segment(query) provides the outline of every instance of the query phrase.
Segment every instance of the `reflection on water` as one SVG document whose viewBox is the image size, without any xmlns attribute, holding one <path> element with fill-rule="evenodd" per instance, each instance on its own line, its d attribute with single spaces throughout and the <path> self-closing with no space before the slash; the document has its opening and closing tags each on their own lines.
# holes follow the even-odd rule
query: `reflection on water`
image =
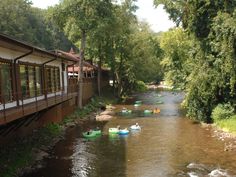
<svg viewBox="0 0 236 177">
<path fill-rule="evenodd" d="M 90 170 L 91 172 L 91 168 L 90 164 L 93 160 L 94 162 L 95 157 L 94 155 L 88 152 L 88 149 L 90 144 L 89 142 L 85 143 L 83 143 L 81 139 L 78 139 L 74 148 L 74 152 L 72 156 L 71 155 L 72 163 L 72 168 L 71 170 L 74 177 L 87 177 L 89 173 Z"/>
<path fill-rule="evenodd" d="M 133 99 L 128 100 L 126 104 L 118 105 L 116 107 L 117 114 L 115 119 L 103 126 L 103 136 L 93 139 L 85 139 L 81 137 L 81 130 L 87 127 L 79 127 L 69 130 L 67 134 L 66 139 L 58 143 L 53 152 L 51 157 L 45 160 L 46 166 L 29 174 L 24 176 L 45 177 L 102 177 L 173 177 L 177 176 L 184 177 L 213 177 L 236 176 L 236 156 L 235 151 L 224 151 L 224 142 L 214 137 L 213 131 L 209 128 L 204 128 L 183 117 L 180 108 L 180 103 L 183 98 L 182 94 L 178 93 L 150 91 L 139 95 L 135 95 Z M 141 131 L 131 131 L 127 136 L 111 135 L 108 134 L 108 129 L 119 125 L 124 128 L 134 125 L 137 121 L 142 127 Z M 144 109 L 149 109 L 151 110 L 157 107 L 161 109 L 161 114 L 143 114 Z M 126 115 L 119 113 L 123 107 L 134 110 L 131 114 Z M 134 107 L 135 100 L 141 100 L 143 104 L 137 107 Z M 163 101 L 163 104 L 156 104 L 159 100 Z"/>
</svg>

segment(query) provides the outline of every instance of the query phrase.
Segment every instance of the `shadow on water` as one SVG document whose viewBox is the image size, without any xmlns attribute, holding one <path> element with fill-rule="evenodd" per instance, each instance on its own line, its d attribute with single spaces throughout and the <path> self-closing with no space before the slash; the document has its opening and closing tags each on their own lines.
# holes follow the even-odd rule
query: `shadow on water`
<svg viewBox="0 0 236 177">
<path fill-rule="evenodd" d="M 104 177 L 110 177 L 111 175 L 115 177 L 126 177 L 126 156 L 125 151 L 126 137 L 102 135 L 94 138 L 82 138 L 82 132 L 90 128 L 100 127 L 102 130 L 106 123 L 90 122 L 91 123 L 73 128 L 68 129 L 64 139 L 57 143 L 50 153 L 50 156 L 43 161 L 41 167 L 27 174 L 25 174 L 21 177 L 100 177 L 101 175 Z"/>
</svg>

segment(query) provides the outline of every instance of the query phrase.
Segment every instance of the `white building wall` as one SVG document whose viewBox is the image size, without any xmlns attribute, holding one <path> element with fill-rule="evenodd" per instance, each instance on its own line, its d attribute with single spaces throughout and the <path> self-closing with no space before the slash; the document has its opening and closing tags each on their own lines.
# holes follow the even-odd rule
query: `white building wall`
<svg viewBox="0 0 236 177">
<path fill-rule="evenodd" d="M 13 62 L 14 59 L 18 57 L 27 53 L 28 52 L 20 52 L 15 50 L 9 49 L 2 47 L 0 47 L 0 58 L 2 58 Z M 48 58 L 46 57 L 42 57 L 35 55 L 33 53 L 18 60 L 16 61 L 18 62 L 25 62 L 35 64 L 42 64 L 48 61 L 53 59 L 52 57 Z M 67 92 L 68 81 L 67 80 L 67 73 L 66 71 L 62 71 L 62 67 L 61 63 L 62 63 L 59 59 L 54 61 L 53 61 L 46 64 L 46 66 L 52 66 L 59 67 L 60 79 L 60 84 L 62 88 L 62 77 L 64 77 L 64 80 L 65 92 Z M 14 107 L 16 106 L 16 102 L 17 101 L 5 104 L 5 108 L 9 108 Z M 29 98 L 31 99 L 26 99 L 24 100 L 24 104 L 27 104 L 36 101 L 36 98 Z M 44 96 L 39 96 L 41 97 L 37 97 L 37 100 L 41 100 L 44 99 Z M 50 97 L 55 96 L 55 94 L 49 94 L 46 96 Z M 0 104 L 0 110 L 4 109 L 3 104 Z M 57 92 L 56 95 L 61 95 L 61 92 Z M 19 101 L 19 104 L 22 105 L 22 103 L 23 102 Z M 64 67 L 67 68 L 67 66 Z"/>
</svg>

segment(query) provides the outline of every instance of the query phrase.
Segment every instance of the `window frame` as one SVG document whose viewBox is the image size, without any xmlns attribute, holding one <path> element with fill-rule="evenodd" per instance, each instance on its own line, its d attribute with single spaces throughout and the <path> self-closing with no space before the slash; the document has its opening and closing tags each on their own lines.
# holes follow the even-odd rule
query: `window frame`
<svg viewBox="0 0 236 177">
<path fill-rule="evenodd" d="M 6 101 L 4 97 L 3 99 L 2 92 L 2 85 L 1 79 L 2 75 L 1 77 L 2 74 L 0 69 L 0 104 L 5 104 L 10 103 L 15 101 L 14 88 L 13 83 L 14 85 L 13 80 L 14 82 L 13 71 L 13 64 L 11 60 L 5 59 L 0 57 L 0 66 L 2 63 L 5 64 L 9 65 L 9 74 L 10 78 L 7 79 L 10 79 L 10 92 L 9 97 L 11 97 L 10 99 Z"/>
<path fill-rule="evenodd" d="M 42 77 L 43 79 L 42 70 L 42 65 L 34 63 L 26 62 L 24 62 L 20 61 L 18 67 L 19 65 L 19 74 L 20 86 L 21 94 L 23 94 L 22 91 L 21 79 L 20 72 L 20 67 L 23 66 L 25 67 L 26 77 L 26 82 L 27 86 L 26 96 L 21 95 L 23 96 L 20 98 L 26 99 L 38 97 L 43 95 L 43 82 Z M 30 92 L 30 84 L 29 67 L 32 67 L 33 69 L 33 89 L 34 87 L 33 93 L 35 94 L 31 95 Z M 40 91 L 38 95 L 37 81 L 38 81 L 36 74 L 36 67 L 40 68 L 39 69 L 40 81 Z"/>
<path fill-rule="evenodd" d="M 47 94 L 49 94 L 61 91 L 62 90 L 61 87 L 61 81 L 60 68 L 61 67 L 57 66 L 46 65 L 45 68 L 45 77 L 46 75 L 45 80 L 46 86 L 45 88 L 47 92 Z M 48 72 L 49 71 L 51 72 Z"/>
</svg>

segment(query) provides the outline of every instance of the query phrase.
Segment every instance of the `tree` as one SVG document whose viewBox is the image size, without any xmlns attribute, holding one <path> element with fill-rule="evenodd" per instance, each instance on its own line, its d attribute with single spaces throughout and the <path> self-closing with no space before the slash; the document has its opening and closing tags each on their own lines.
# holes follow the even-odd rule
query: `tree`
<svg viewBox="0 0 236 177">
<path fill-rule="evenodd" d="M 126 0 L 121 5 L 115 4 L 109 4 L 109 8 L 105 11 L 104 9 L 103 12 L 110 14 L 110 15 L 100 21 L 99 24 L 95 30 L 91 31 L 90 36 L 88 42 L 90 50 L 90 57 L 93 57 L 98 63 L 99 69 L 102 64 L 103 60 L 103 64 L 111 68 L 111 70 L 113 77 L 113 83 L 114 89 L 118 96 L 122 98 L 122 95 L 126 94 L 126 88 L 131 88 L 133 76 L 133 73 L 125 73 L 126 71 L 130 71 L 131 66 L 128 63 L 131 57 L 131 44 L 130 42 L 132 30 L 131 29 L 131 24 L 136 20 L 134 14 L 133 16 L 133 11 L 135 8 L 133 1 Z M 99 77 L 100 76 L 98 71 L 98 81 L 100 80 Z"/>
<path fill-rule="evenodd" d="M 182 28 L 176 28 L 162 34 L 161 39 L 160 45 L 162 50 L 164 51 L 163 59 L 161 63 L 165 71 L 165 80 L 169 82 L 172 86 L 178 87 L 185 88 L 187 81 L 186 77 L 187 78 L 191 72 L 193 67 L 194 67 L 190 57 L 192 45 L 191 47 L 191 41 L 187 34 L 184 32 Z"/>
<path fill-rule="evenodd" d="M 37 46 L 50 50 L 57 48 L 68 50 L 72 45 L 72 44 L 59 29 L 55 26 L 53 21 L 49 20 L 47 10 L 43 10 L 38 8 L 32 7 L 30 1 L 22 0 L 18 0 L 14 1 L 11 0 L 7 1 L 2 1 L 0 4 L 0 15 L 1 19 L 0 24 L 0 32 L 9 35 L 19 40 L 25 41 Z"/>
<path fill-rule="evenodd" d="M 61 28 L 62 29 L 64 29 L 66 25 L 72 21 L 75 28 L 69 29 L 70 34 L 71 33 L 78 33 L 78 31 L 72 31 L 70 30 L 79 29 L 80 31 L 80 36 L 79 36 L 81 41 L 80 48 L 80 59 L 79 64 L 80 68 L 79 75 L 79 97 L 78 103 L 79 101 L 79 107 L 82 108 L 83 83 L 83 66 L 84 56 L 86 44 L 86 36 L 88 32 L 96 28 L 98 24 L 98 22 L 97 24 L 99 18 L 102 13 L 100 12 L 100 8 L 103 4 L 101 3 L 104 1 L 97 0 L 89 0 L 91 1 L 83 0 L 63 0 L 60 4 L 55 7 L 54 12 L 54 17 Z M 75 38 L 76 42 L 78 42 L 79 38 Z"/>
<path fill-rule="evenodd" d="M 151 82 L 153 81 L 158 82 L 162 80 L 163 74 L 162 68 L 160 65 L 161 57 L 163 53 L 162 49 L 160 47 L 159 36 L 153 32 L 151 30 L 149 26 L 146 22 L 140 22 L 137 24 L 133 24 L 134 31 L 133 32 L 131 40 L 132 46 L 133 47 L 132 52 L 132 59 L 130 62 L 131 65 L 133 65 L 133 71 L 135 75 L 136 80 L 138 80 L 146 82 Z"/>
<path fill-rule="evenodd" d="M 101 93 L 101 68 L 105 58 L 109 58 L 110 60 L 110 50 L 112 50 L 112 48 L 110 40 L 115 27 L 115 18 L 114 9 L 113 11 L 114 5 L 110 2 L 112 1 L 102 1 L 99 7 L 99 12 L 98 10 L 99 15 L 97 21 L 97 27 L 93 30 L 89 32 L 88 44 L 90 49 L 89 53 L 88 51 L 89 58 L 95 58 L 95 59 L 98 63 L 98 69 L 97 84 L 98 94 L 100 97 Z"/>
<path fill-rule="evenodd" d="M 235 90 L 236 86 L 235 81 L 235 75 L 236 71 L 235 66 L 235 52 L 236 48 L 235 41 L 235 13 L 236 1 L 223 1 L 199 0 L 186 1 L 156 0 L 153 2 L 157 5 L 164 4 L 166 11 L 170 14 L 170 18 L 178 24 L 181 24 L 191 39 L 191 51 L 190 56 L 191 60 L 186 59 L 191 63 L 186 67 L 191 66 L 190 74 L 185 78 L 186 86 L 186 96 L 184 102 L 184 104 L 187 109 L 188 116 L 206 122 L 211 122 L 211 114 L 213 109 L 219 104 L 229 102 L 235 105 Z M 180 59 L 177 60 L 181 63 Z M 168 71 L 171 72 L 172 68 Z M 185 65 L 183 68 L 185 70 Z"/>
</svg>

